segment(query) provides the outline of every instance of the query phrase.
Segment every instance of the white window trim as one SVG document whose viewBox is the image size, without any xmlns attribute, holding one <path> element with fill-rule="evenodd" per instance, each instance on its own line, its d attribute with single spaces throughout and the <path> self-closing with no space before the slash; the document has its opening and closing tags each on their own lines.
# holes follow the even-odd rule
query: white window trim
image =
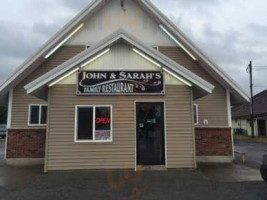
<svg viewBox="0 0 267 200">
<path fill-rule="evenodd" d="M 199 125 L 199 113 L 198 104 L 194 104 L 193 106 L 194 107 L 192 108 L 196 107 L 196 115 L 197 121 L 196 124 L 194 120 L 194 125 Z M 193 114 L 195 115 L 194 110 L 193 108 Z M 194 118 L 195 120 L 195 117 Z"/>
<path fill-rule="evenodd" d="M 75 108 L 75 127 L 74 142 L 77 143 L 109 143 L 113 142 L 113 106 L 111 105 L 76 105 Z M 110 126 L 111 135 L 111 139 L 109 140 L 95 140 L 95 113 L 96 107 L 108 107 L 110 108 L 111 128 Z M 77 139 L 78 133 L 77 129 L 78 127 L 78 108 L 93 108 L 93 140 L 79 140 Z"/>
<path fill-rule="evenodd" d="M 48 107 L 48 105 L 46 104 L 29 104 L 28 111 L 28 126 L 31 127 L 43 127 L 47 125 L 47 123 L 45 124 L 41 124 L 41 111 L 42 111 L 41 107 L 44 106 Z M 31 107 L 33 106 L 39 106 L 39 123 L 37 124 L 32 124 L 30 123 L 31 119 Z"/>
</svg>

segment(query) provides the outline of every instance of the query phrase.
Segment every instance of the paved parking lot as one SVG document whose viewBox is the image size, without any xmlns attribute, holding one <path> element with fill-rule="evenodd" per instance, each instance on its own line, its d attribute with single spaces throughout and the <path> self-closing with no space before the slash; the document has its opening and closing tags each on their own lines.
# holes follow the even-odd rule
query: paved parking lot
<svg viewBox="0 0 267 200">
<path fill-rule="evenodd" d="M 267 154 L 267 144 L 261 143 L 252 142 L 239 140 L 235 140 L 235 149 L 237 160 L 238 162 L 239 160 L 240 162 L 242 153 L 244 153 L 248 156 L 247 157 L 246 165 L 251 167 L 259 169 L 262 162 L 263 155 Z"/>
<path fill-rule="evenodd" d="M 246 172 L 251 176 L 250 180 L 246 179 L 245 182 L 240 182 L 240 176 L 237 180 L 232 177 L 240 171 L 240 166 L 236 165 L 219 166 L 213 165 L 202 165 L 199 170 L 192 170 L 144 171 L 135 172 L 126 170 L 118 171 L 82 171 L 54 172 L 47 174 L 42 174 L 43 166 L 21 168 L 7 167 L 3 162 L 0 166 L 0 199 L 7 200 L 15 200 L 20 199 L 35 200 L 58 199 L 56 200 L 81 199 L 91 200 L 98 199 L 152 199 L 179 199 L 183 200 L 198 199 L 212 200 L 216 199 L 220 200 L 222 199 L 263 200 L 267 200 L 267 184 L 260 180 L 256 169 L 252 177 L 252 171 L 244 166 L 241 166 L 246 178 Z M 1 144 L 2 149 L 5 146 Z"/>
<path fill-rule="evenodd" d="M 5 139 L 0 139 L 0 165 L 4 164 L 4 160 L 5 148 Z"/>
<path fill-rule="evenodd" d="M 161 199 L 184 199 L 188 200 L 192 199 L 219 200 L 231 199 L 252 200 L 267 200 L 267 185 L 263 182 L 222 183 L 206 180 L 199 171 L 183 171 L 171 170 L 169 171 L 141 171 L 136 173 L 131 171 L 104 171 L 94 172 L 90 171 L 78 172 L 64 172 L 50 173 L 46 175 L 40 175 L 31 182 L 24 185 L 16 185 L 0 188 L 0 193 L 1 199 L 9 200 L 10 199 L 25 199 L 29 200 L 56 199 L 58 200 L 77 199 L 135 199 Z"/>
</svg>

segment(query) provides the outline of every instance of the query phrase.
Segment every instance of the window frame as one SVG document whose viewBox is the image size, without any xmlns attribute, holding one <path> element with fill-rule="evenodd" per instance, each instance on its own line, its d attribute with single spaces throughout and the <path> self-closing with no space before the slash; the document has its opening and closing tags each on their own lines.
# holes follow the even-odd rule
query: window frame
<svg viewBox="0 0 267 200">
<path fill-rule="evenodd" d="M 76 105 L 75 108 L 75 119 L 74 142 L 77 143 L 112 143 L 113 141 L 113 106 L 111 105 Z M 106 107 L 110 108 L 110 118 L 111 122 L 110 125 L 111 139 L 109 140 L 95 140 L 95 124 L 96 108 L 99 107 Z M 91 140 L 79 140 L 78 137 L 78 109 L 81 108 L 93 108 L 93 139 Z"/>
<path fill-rule="evenodd" d="M 48 105 L 46 104 L 29 104 L 28 109 L 28 126 L 31 127 L 43 127 L 47 126 L 47 122 L 48 118 L 46 121 L 46 124 L 41 124 L 42 108 L 43 106 L 47 107 L 47 112 L 48 110 Z M 38 122 L 39 120 L 38 124 L 31 124 L 31 107 L 34 106 L 38 106 L 39 108 L 39 118 Z"/>
<path fill-rule="evenodd" d="M 194 125 L 199 125 L 199 108 L 198 104 L 193 104 L 193 113 Z M 195 122 L 195 107 L 196 109 L 196 118 L 197 122 Z"/>
</svg>

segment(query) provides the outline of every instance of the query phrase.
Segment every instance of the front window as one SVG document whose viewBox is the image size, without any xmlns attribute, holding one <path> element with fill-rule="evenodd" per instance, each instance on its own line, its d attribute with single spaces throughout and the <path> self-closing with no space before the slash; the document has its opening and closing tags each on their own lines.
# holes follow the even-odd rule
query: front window
<svg viewBox="0 0 267 200">
<path fill-rule="evenodd" d="M 29 105 L 29 117 L 28 122 L 29 126 L 45 126 L 47 123 L 47 105 Z"/>
<path fill-rule="evenodd" d="M 112 107 L 110 106 L 77 106 L 76 109 L 76 130 L 75 141 L 78 142 L 111 142 L 112 140 Z"/>
</svg>

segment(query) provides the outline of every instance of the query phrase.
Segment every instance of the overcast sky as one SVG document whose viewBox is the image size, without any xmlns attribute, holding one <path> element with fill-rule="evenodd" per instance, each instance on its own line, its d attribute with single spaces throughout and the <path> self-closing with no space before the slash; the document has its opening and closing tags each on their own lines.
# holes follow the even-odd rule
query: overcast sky
<svg viewBox="0 0 267 200">
<path fill-rule="evenodd" d="M 261 91 L 267 88 L 267 14 L 266 10 L 267 4 L 266 0 L 179 0 L 152 0 L 157 7 L 162 11 L 185 33 L 213 60 L 218 64 L 247 91 L 249 87 L 249 77 L 246 71 L 246 67 L 251 59 L 256 66 L 266 66 L 266 69 L 259 71 L 255 71 L 254 76 L 256 93 Z M 0 83 L 17 67 L 27 58 L 31 55 L 58 30 L 90 2 L 90 0 L 23 0 L 15 1 L 8 0 L 2 2 L 0 9 Z"/>
</svg>

